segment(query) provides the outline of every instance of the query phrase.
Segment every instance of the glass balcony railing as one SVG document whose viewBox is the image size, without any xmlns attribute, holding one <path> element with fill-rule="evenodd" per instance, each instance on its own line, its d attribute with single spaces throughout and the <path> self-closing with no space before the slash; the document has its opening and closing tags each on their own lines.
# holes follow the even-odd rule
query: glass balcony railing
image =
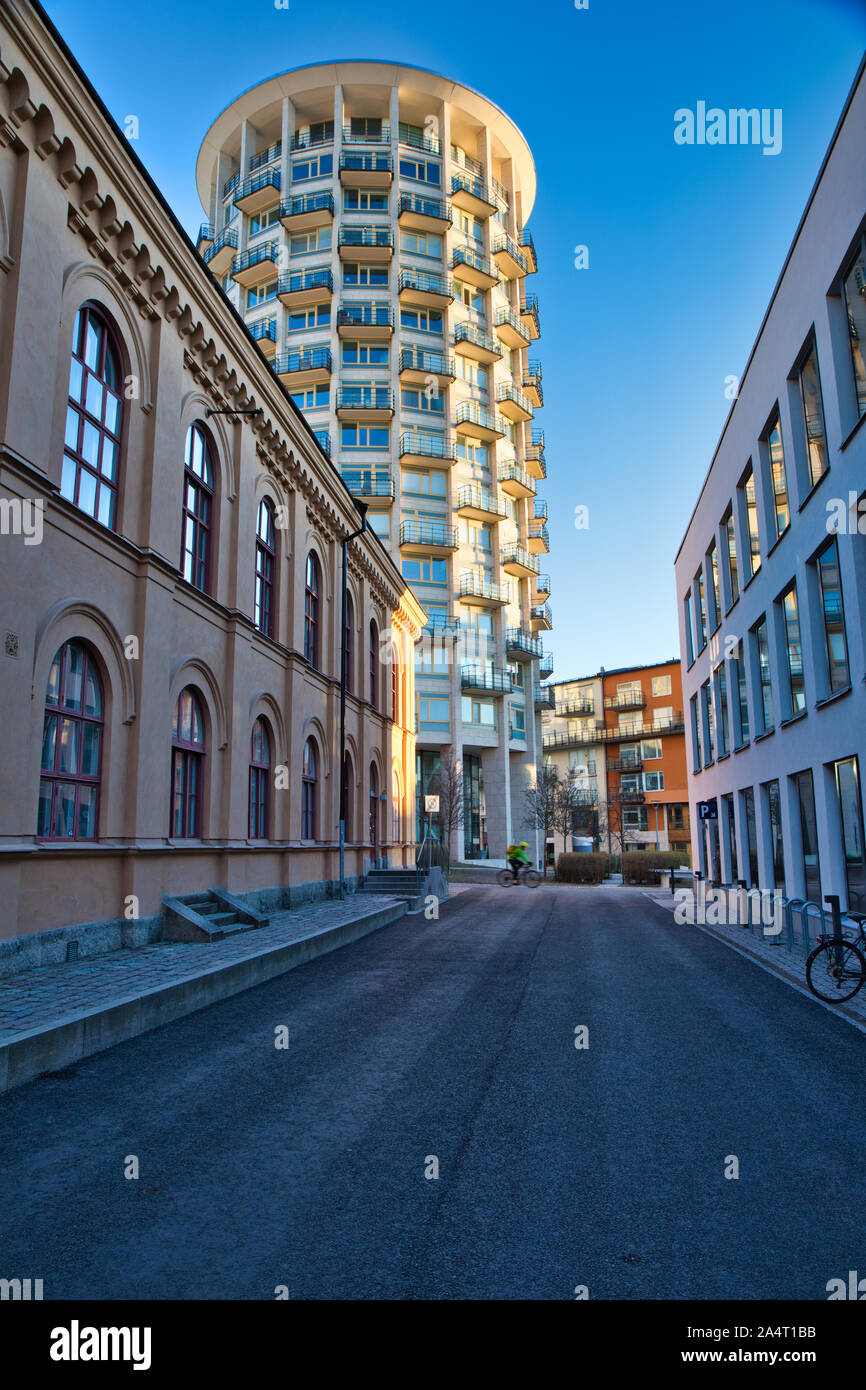
<svg viewBox="0 0 866 1390">
<path fill-rule="evenodd" d="M 552 711 L 555 706 L 555 695 L 553 687 L 544 685 L 540 685 L 536 687 L 534 699 L 535 708 L 539 710 L 547 710 Z"/>
</svg>

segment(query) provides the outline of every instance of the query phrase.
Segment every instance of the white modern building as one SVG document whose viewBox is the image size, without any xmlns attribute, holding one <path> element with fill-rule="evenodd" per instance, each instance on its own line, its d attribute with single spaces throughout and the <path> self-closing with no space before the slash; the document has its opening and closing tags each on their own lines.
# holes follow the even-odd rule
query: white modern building
<svg viewBox="0 0 866 1390">
<path fill-rule="evenodd" d="M 866 908 L 862 782 L 866 752 L 866 489 L 866 79 L 861 66 L 772 297 L 676 561 L 694 863 L 712 880 L 770 889 L 817 902 L 834 893 L 851 908 Z M 696 804 L 707 803 L 711 818 L 700 820 Z"/>
<path fill-rule="evenodd" d="M 197 164 L 197 187 L 207 216 L 198 247 L 354 494 L 368 505 L 368 523 L 392 553 L 430 618 L 417 651 L 418 803 L 446 748 L 453 748 L 465 779 L 465 825 L 450 847 L 457 858 L 501 857 L 511 838 L 539 839 L 524 822 L 525 793 L 541 757 L 540 722 L 535 709 L 542 651 L 540 633 L 550 628 L 549 580 L 539 571 L 548 545 L 545 505 L 535 494 L 546 472 L 543 435 L 533 422 L 542 403 L 541 368 L 530 354 L 540 331 L 537 300 L 526 288 L 537 261 L 526 223 L 535 198 L 536 174 L 526 141 L 508 116 L 481 95 L 444 77 L 403 64 L 342 60 L 281 73 L 241 95 L 214 121 L 203 142 Z"/>
</svg>

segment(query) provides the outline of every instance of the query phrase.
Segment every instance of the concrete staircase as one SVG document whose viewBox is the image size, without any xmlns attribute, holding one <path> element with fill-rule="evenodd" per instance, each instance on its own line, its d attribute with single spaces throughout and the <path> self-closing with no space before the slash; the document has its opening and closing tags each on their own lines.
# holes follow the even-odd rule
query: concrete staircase
<svg viewBox="0 0 866 1390">
<path fill-rule="evenodd" d="M 168 941 L 181 942 L 215 942 L 237 933 L 268 925 L 271 918 L 253 910 L 224 890 L 216 888 L 184 896 L 163 898 L 165 924 L 163 938 Z"/>
<path fill-rule="evenodd" d="M 369 870 L 358 892 L 363 893 L 373 893 L 395 897 L 405 900 L 409 911 L 419 910 L 424 904 L 424 877 L 414 869 L 390 868 Z"/>
</svg>

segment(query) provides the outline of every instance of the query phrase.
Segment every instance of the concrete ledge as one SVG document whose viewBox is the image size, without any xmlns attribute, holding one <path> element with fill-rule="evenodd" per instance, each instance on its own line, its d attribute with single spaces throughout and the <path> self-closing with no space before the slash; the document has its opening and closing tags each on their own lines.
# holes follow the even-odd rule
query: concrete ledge
<svg viewBox="0 0 866 1390">
<path fill-rule="evenodd" d="M 102 1050 L 187 1015 L 267 981 L 404 917 L 405 904 L 395 903 L 283 945 L 269 947 L 224 965 L 217 963 L 201 972 L 143 994 L 121 998 L 107 1005 L 67 1015 L 34 1030 L 11 1037 L 0 1046 L 0 1093 L 25 1083 L 46 1072 L 62 1069 Z"/>
</svg>

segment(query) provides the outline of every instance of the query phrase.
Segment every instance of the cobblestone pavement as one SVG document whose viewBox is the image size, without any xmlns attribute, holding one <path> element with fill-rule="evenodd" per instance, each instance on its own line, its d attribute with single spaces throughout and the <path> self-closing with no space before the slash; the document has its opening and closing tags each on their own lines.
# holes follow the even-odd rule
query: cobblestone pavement
<svg viewBox="0 0 866 1390">
<path fill-rule="evenodd" d="M 216 970 L 362 917 L 396 903 L 392 896 L 365 894 L 342 901 L 332 899 L 277 913 L 267 927 L 241 932 L 214 943 L 159 943 L 133 950 L 121 950 L 83 960 L 33 968 L 0 980 L 0 1044 L 31 1030 L 93 1008 L 97 1009 Z"/>
<path fill-rule="evenodd" d="M 702 930 L 744 952 L 789 982 L 800 986 L 819 1007 L 822 1003 L 807 988 L 805 972 L 805 955 L 801 942 L 797 939 L 793 952 L 787 949 L 784 927 L 781 936 L 763 935 L 761 927 L 755 926 L 748 929 L 735 923 L 703 925 L 699 928 L 684 926 L 684 930 Z M 843 1005 L 824 1005 L 861 1026 L 866 1024 L 866 986 L 852 999 Z M 669 890 L 644 890 L 645 895 L 673 913 L 675 904 Z M 820 929 L 816 919 L 810 919 L 811 946 L 815 945 L 814 936 Z M 799 932 L 799 916 L 795 914 L 795 923 Z"/>
</svg>

